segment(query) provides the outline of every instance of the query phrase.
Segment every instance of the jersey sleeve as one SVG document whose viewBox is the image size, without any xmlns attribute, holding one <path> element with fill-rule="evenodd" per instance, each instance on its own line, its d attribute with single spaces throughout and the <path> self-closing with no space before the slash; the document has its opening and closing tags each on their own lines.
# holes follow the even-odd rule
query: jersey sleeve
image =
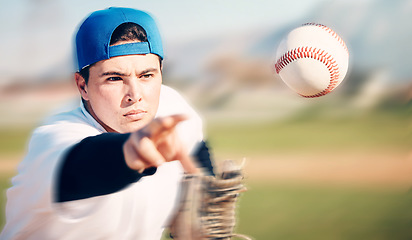
<svg viewBox="0 0 412 240">
<path fill-rule="evenodd" d="M 125 162 L 123 151 L 123 144 L 131 134 L 105 133 L 96 136 L 88 137 L 83 140 L 68 151 L 63 160 L 60 170 L 57 174 L 56 181 L 56 202 L 63 202 L 77 200 L 104 195 L 120 191 L 132 183 L 138 181 L 141 177 L 154 174 L 157 168 L 149 168 L 140 173 L 129 168 Z"/>
<path fill-rule="evenodd" d="M 130 134 L 105 133 L 91 137 L 87 137 L 70 149 L 65 156 L 61 167 L 56 177 L 56 202 L 64 202 L 89 198 L 114 193 L 121 190 L 145 176 L 152 175 L 156 172 L 157 168 L 149 168 L 140 173 L 129 168 L 125 162 L 122 147 Z M 210 152 L 206 142 L 202 142 L 198 146 L 193 156 L 198 166 L 204 169 L 206 174 L 210 175 L 214 175 Z"/>
</svg>

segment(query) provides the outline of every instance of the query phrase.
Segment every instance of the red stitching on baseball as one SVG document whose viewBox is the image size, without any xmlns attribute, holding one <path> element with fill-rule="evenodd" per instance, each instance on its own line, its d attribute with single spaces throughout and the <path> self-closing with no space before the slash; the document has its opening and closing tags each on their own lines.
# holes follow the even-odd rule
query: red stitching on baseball
<svg viewBox="0 0 412 240">
<path fill-rule="evenodd" d="M 330 92 L 337 86 L 340 73 L 339 74 L 339 69 L 336 62 L 330 54 L 328 54 L 323 50 L 315 48 L 309 47 L 299 47 L 294 49 L 287 52 L 279 58 L 275 65 L 275 69 L 277 74 L 285 67 L 290 63 L 297 60 L 301 58 L 311 58 L 317 60 L 321 62 L 326 66 L 330 73 L 330 79 L 329 84 L 326 89 L 319 93 L 312 95 L 307 95 L 299 94 L 302 96 L 308 98 L 313 98 L 322 96 Z"/>
<path fill-rule="evenodd" d="M 323 29 L 329 33 L 340 42 L 340 43 L 348 53 L 349 53 L 348 49 L 345 43 L 341 37 L 334 31 L 328 27 L 324 25 L 316 23 L 306 23 L 301 26 L 315 26 L 319 27 Z"/>
</svg>

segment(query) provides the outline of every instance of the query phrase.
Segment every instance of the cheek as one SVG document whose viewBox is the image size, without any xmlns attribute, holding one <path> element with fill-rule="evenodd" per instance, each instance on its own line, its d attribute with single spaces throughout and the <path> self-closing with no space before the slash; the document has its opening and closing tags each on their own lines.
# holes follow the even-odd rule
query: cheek
<svg viewBox="0 0 412 240">
<path fill-rule="evenodd" d="M 117 111 L 117 107 L 115 106 L 119 106 L 119 102 L 121 99 L 121 92 L 119 89 L 109 86 L 105 85 L 107 86 L 98 86 L 93 89 L 95 91 L 91 91 L 90 97 L 90 101 L 95 111 L 104 112 L 109 112 L 113 113 L 113 111 Z"/>
</svg>

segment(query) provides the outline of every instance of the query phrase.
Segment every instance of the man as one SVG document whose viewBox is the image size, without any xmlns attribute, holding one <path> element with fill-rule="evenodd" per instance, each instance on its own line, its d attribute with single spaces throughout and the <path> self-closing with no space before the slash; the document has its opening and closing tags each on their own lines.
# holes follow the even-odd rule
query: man
<svg viewBox="0 0 412 240">
<path fill-rule="evenodd" d="M 179 201 L 180 182 L 184 173 L 197 173 L 202 166 L 208 174 L 214 174 L 207 147 L 203 141 L 201 119 L 178 93 L 162 84 L 162 69 L 163 51 L 160 36 L 155 23 L 151 16 L 144 12 L 126 8 L 110 8 L 92 13 L 81 25 L 76 36 L 76 47 L 78 70 L 75 74 L 75 80 L 82 99 L 81 106 L 73 111 L 53 116 L 43 125 L 35 130 L 29 143 L 28 154 L 19 166 L 17 175 L 12 180 L 13 186 L 7 191 L 6 224 L 0 239 L 160 239 L 163 230 L 170 222 Z M 192 161 L 190 155 L 198 161 Z"/>
</svg>

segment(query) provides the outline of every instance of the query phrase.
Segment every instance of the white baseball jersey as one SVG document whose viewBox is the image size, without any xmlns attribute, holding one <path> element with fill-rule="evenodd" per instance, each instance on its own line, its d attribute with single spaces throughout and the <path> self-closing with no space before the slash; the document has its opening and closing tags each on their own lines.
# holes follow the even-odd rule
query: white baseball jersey
<svg viewBox="0 0 412 240">
<path fill-rule="evenodd" d="M 43 125 L 34 131 L 30 141 L 26 158 L 19 164 L 17 176 L 12 179 L 12 186 L 7 192 L 6 218 L 7 222 L 1 234 L 0 239 L 117 239 L 160 239 L 164 228 L 168 225 L 170 218 L 176 209 L 179 198 L 180 182 L 183 172 L 180 162 L 176 161 L 165 163 L 159 167 L 154 175 L 144 177 L 122 190 L 111 194 L 60 203 L 55 202 L 56 186 L 56 176 L 65 153 L 74 145 L 86 137 L 99 135 L 105 131 L 85 109 L 82 104 L 78 109 L 53 116 Z M 195 150 L 195 145 L 202 140 L 202 120 L 178 93 L 169 87 L 162 86 L 157 116 L 163 116 L 180 113 L 186 114 L 190 116 L 189 120 L 180 123 L 177 128 L 177 132 L 182 140 L 191 151 Z"/>
</svg>

